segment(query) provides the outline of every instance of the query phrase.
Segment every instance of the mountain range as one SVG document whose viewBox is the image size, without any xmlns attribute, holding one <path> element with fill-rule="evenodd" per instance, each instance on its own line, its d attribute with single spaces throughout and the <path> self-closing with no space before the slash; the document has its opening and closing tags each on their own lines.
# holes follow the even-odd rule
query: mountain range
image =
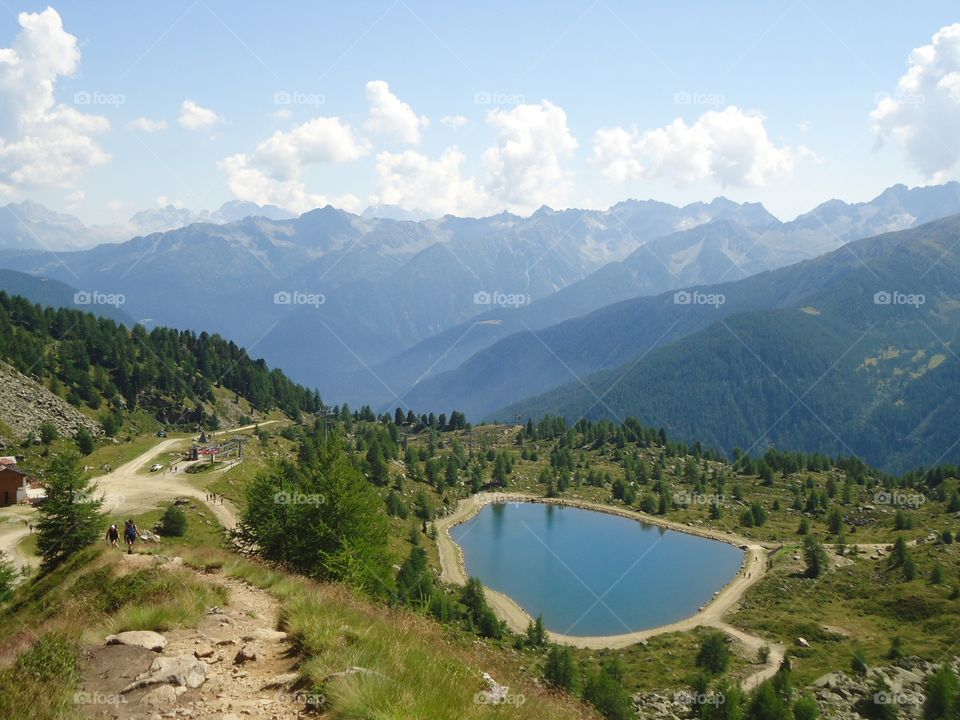
<svg viewBox="0 0 960 720">
<path fill-rule="evenodd" d="M 817 293 L 837 293 L 836 279 L 852 271 L 877 249 L 895 247 L 873 236 L 911 228 L 960 212 L 960 183 L 920 188 L 892 187 L 867 203 L 830 201 L 786 223 L 758 204 L 719 199 L 679 207 L 651 200 L 626 200 L 604 211 L 542 208 L 527 218 L 505 213 L 483 218 L 393 219 L 391 208 L 369 209 L 362 217 L 328 206 L 292 218 L 280 210 L 237 204 L 218 210 L 221 222 L 198 222 L 174 209 L 137 223 L 190 222 L 182 227 L 83 250 L 54 253 L 21 247 L 0 251 L 0 266 L 64 282 L 81 293 L 123 294 L 123 312 L 140 322 L 219 332 L 246 346 L 299 381 L 318 388 L 327 402 L 368 403 L 381 410 L 403 404 L 424 411 L 464 410 L 472 419 L 555 412 L 570 416 L 600 412 L 583 401 L 610 379 L 597 373 L 631 373 L 707 332 L 728 331 L 746 313 L 784 313 L 787 318 Z M 757 429 L 746 423 L 738 433 L 700 432 L 691 413 L 683 418 L 664 417 L 674 432 L 716 442 L 725 448 L 741 442 Z M 623 394 L 614 413 L 641 414 L 648 423 L 658 422 L 621 383 Z M 790 436 L 791 447 L 824 440 L 820 437 Z M 800 322 L 821 316 L 804 312 Z M 1 244 L 15 244 L 0 233 Z"/>
</svg>

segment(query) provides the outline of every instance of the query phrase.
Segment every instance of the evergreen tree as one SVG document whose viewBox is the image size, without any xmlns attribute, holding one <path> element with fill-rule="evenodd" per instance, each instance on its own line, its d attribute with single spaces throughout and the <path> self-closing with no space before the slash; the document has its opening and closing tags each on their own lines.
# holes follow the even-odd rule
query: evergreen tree
<svg viewBox="0 0 960 720">
<path fill-rule="evenodd" d="M 99 537 L 103 520 L 100 510 L 103 498 L 95 496 L 96 486 L 82 473 L 77 454 L 61 454 L 52 459 L 46 478 L 46 500 L 38 506 L 39 519 L 36 524 L 38 531 L 37 545 L 44 569 L 51 569 L 79 550 L 94 543 Z"/>
<path fill-rule="evenodd" d="M 812 578 L 818 578 L 827 568 L 829 558 L 818 538 L 812 535 L 807 535 L 804 540 L 803 549 L 806 566 L 806 576 Z"/>
<path fill-rule="evenodd" d="M 568 646 L 551 645 L 547 655 L 543 673 L 545 682 L 552 687 L 569 691 L 574 690 L 575 676 L 575 670 L 572 652 Z"/>
</svg>

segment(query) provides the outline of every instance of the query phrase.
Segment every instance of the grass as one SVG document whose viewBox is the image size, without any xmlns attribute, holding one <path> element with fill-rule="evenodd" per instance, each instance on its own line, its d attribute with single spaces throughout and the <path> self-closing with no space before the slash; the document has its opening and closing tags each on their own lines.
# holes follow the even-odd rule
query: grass
<svg viewBox="0 0 960 720">
<path fill-rule="evenodd" d="M 133 629 L 166 630 L 176 627 L 195 626 L 209 606 L 226 604 L 228 597 L 226 590 L 216 583 L 201 581 L 190 571 L 152 567 L 133 568 L 118 560 L 118 556 L 98 548 L 89 548 L 75 554 L 61 566 L 46 574 L 36 576 L 19 587 L 10 603 L 0 610 L 0 688 L 0 717 L 16 720 L 76 717 L 70 694 L 77 686 L 83 644 L 101 644 L 106 634 Z"/>
<path fill-rule="evenodd" d="M 76 711 L 71 692 L 78 686 L 82 661 L 79 644 L 74 637 L 60 633 L 49 633 L 41 636 L 30 648 L 19 655 L 13 667 L 0 669 L 0 716 L 8 720 L 41 720 L 45 718 L 66 717 Z"/>
<path fill-rule="evenodd" d="M 671 633 L 652 637 L 644 644 L 638 644 L 616 650 L 595 650 L 573 649 L 574 657 L 584 672 L 593 672 L 605 661 L 615 658 L 622 666 L 626 689 L 631 693 L 688 689 L 699 670 L 694 663 L 701 641 L 706 633 L 718 632 L 711 628 L 698 628 L 689 632 Z M 730 665 L 726 676 L 732 680 L 740 680 L 759 669 L 756 657 L 744 657 L 737 643 L 732 643 Z"/>
<path fill-rule="evenodd" d="M 955 631 L 960 625 L 960 600 L 950 598 L 952 588 L 957 585 L 960 562 L 957 545 L 920 545 L 910 550 L 918 565 L 917 579 L 905 583 L 900 569 L 892 566 L 889 559 L 872 560 L 864 554 L 814 580 L 802 576 L 803 563 L 793 559 L 793 547 L 778 555 L 772 572 L 745 596 L 740 610 L 730 621 L 765 637 L 777 639 L 788 646 L 798 684 L 807 684 L 829 671 L 849 670 L 854 653 L 860 654 L 872 665 L 888 664 L 887 655 L 893 636 L 902 637 L 904 654 L 921 656 L 937 662 L 948 654 L 955 654 Z M 946 583 L 934 585 L 928 581 L 935 562 L 945 567 Z M 810 648 L 800 648 L 796 642 L 800 636 L 809 642 Z"/>
<path fill-rule="evenodd" d="M 411 611 L 370 603 L 338 585 L 317 583 L 298 577 L 289 576 L 243 559 L 230 559 L 224 566 L 224 572 L 267 590 L 282 600 L 281 624 L 303 656 L 302 679 L 309 692 L 327 697 L 326 710 L 331 718 L 371 718 L 416 717 L 473 719 L 504 715 L 533 720 L 552 718 L 584 718 L 597 717 L 587 706 L 566 695 L 546 691 L 532 681 L 538 675 L 527 657 L 478 640 L 453 628 L 441 626 Z M 499 682 L 510 686 L 511 693 L 522 694 L 526 701 L 518 707 L 494 708 L 474 701 L 476 694 L 484 688 L 480 675 L 487 670 Z M 350 667 L 363 667 L 372 672 L 326 680 L 329 676 Z"/>
</svg>

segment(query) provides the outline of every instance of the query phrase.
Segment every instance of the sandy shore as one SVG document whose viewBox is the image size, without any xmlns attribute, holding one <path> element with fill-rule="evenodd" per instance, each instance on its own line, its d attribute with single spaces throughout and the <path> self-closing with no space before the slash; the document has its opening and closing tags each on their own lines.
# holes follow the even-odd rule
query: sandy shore
<svg viewBox="0 0 960 720">
<path fill-rule="evenodd" d="M 755 541 L 722 531 L 688 525 L 626 509 L 591 502 L 561 498 L 545 498 L 519 493 L 481 493 L 460 501 L 454 512 L 435 521 L 441 568 L 441 581 L 463 586 L 467 578 L 462 550 L 452 539 L 449 529 L 474 517 L 485 505 L 496 502 L 531 502 L 548 503 L 609 513 L 672 530 L 732 544 L 745 551 L 745 559 L 740 571 L 704 608 L 692 616 L 670 624 L 635 632 L 605 636 L 584 636 L 568 635 L 547 631 L 552 642 L 584 648 L 623 648 L 661 634 L 690 630 L 699 626 L 710 626 L 719 629 L 735 638 L 755 655 L 764 644 L 770 647 L 770 659 L 763 669 L 748 678 L 744 685 L 749 688 L 776 673 L 786 648 L 744 632 L 725 623 L 721 618 L 734 608 L 747 589 L 760 580 L 765 573 L 768 547 Z M 510 597 L 486 587 L 488 603 L 513 632 L 523 632 L 532 620 L 531 616 Z"/>
</svg>

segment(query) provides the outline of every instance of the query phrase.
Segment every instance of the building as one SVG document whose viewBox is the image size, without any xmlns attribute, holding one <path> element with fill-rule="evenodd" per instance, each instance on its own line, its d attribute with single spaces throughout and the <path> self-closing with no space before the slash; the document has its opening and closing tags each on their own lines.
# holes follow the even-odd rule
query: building
<svg viewBox="0 0 960 720">
<path fill-rule="evenodd" d="M 12 506 L 18 502 L 18 492 L 28 484 L 28 477 L 26 473 L 20 470 L 13 464 L 0 465 L 0 507 Z"/>
</svg>

